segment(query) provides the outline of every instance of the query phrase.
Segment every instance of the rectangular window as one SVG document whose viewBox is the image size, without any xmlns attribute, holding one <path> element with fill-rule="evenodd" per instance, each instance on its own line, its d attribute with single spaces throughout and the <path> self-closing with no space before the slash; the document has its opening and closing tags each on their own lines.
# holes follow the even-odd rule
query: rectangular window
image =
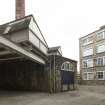
<svg viewBox="0 0 105 105">
<path fill-rule="evenodd" d="M 93 67 L 93 59 L 86 59 L 88 60 L 83 60 L 83 66 L 84 68 Z"/>
<path fill-rule="evenodd" d="M 83 80 L 87 80 L 87 73 L 84 73 L 83 76 Z"/>
<path fill-rule="evenodd" d="M 105 65 L 105 55 L 103 58 L 103 65 Z"/>
<path fill-rule="evenodd" d="M 102 66 L 103 64 L 103 57 L 98 57 L 97 60 L 97 64 L 98 66 Z"/>
<path fill-rule="evenodd" d="M 65 69 L 68 70 L 69 70 L 69 63 L 66 63 L 65 65 Z"/>
<path fill-rule="evenodd" d="M 85 72 L 83 75 L 83 79 L 86 80 L 93 80 L 94 78 L 94 73 L 92 72 Z"/>
<path fill-rule="evenodd" d="M 104 43 L 100 45 L 97 45 L 97 53 L 105 52 L 105 43 Z"/>
<path fill-rule="evenodd" d="M 104 80 L 104 71 L 100 71 L 96 72 L 96 79 L 99 80 Z"/>
<path fill-rule="evenodd" d="M 86 68 L 87 68 L 87 60 L 84 60 L 83 63 L 83 67 Z"/>
<path fill-rule="evenodd" d="M 98 35 L 96 36 L 97 40 L 101 40 L 105 38 L 105 32 L 104 31 L 96 34 Z"/>
<path fill-rule="evenodd" d="M 88 59 L 87 62 L 87 67 L 93 67 L 93 59 Z"/>
<path fill-rule="evenodd" d="M 89 44 L 93 42 L 93 36 L 90 36 L 88 37 L 84 39 L 83 39 L 82 43 L 83 41 L 83 45 L 85 45 Z"/>
<path fill-rule="evenodd" d="M 93 54 L 93 48 L 91 47 L 87 48 L 84 48 L 83 51 L 83 56 L 88 56 Z"/>
<path fill-rule="evenodd" d="M 94 78 L 94 74 L 92 73 L 88 73 L 88 80 L 93 80 Z"/>
</svg>

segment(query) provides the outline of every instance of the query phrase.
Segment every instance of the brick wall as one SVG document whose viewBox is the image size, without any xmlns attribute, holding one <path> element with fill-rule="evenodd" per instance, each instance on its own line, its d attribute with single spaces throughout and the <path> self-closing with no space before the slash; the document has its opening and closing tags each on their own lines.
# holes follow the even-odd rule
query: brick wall
<svg viewBox="0 0 105 105">
<path fill-rule="evenodd" d="M 25 17 L 25 0 L 16 0 L 16 19 L 19 19 Z"/>
</svg>

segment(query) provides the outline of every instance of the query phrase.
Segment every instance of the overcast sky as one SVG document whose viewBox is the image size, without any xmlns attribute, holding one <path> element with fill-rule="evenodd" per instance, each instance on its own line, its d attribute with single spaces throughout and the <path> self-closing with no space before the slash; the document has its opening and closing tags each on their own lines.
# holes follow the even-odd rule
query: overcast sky
<svg viewBox="0 0 105 105">
<path fill-rule="evenodd" d="M 79 43 L 78 39 L 82 36 L 86 35 L 96 30 L 101 26 L 105 24 L 105 11 L 104 13 L 105 7 L 105 0 L 26 0 L 26 15 L 33 14 L 44 36 L 49 46 L 50 47 L 54 46 L 58 46 L 58 45 L 62 46 L 63 56 L 68 57 L 72 59 L 79 60 Z M 15 19 L 15 0 L 1 0 L 0 3 L 0 24 L 2 24 L 10 21 Z"/>
</svg>

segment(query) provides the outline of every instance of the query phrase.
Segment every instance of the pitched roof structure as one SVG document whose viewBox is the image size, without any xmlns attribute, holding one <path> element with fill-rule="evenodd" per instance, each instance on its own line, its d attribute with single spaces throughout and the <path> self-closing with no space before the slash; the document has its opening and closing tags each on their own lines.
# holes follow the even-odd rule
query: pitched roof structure
<svg viewBox="0 0 105 105">
<path fill-rule="evenodd" d="M 61 46 L 55 46 L 57 47 L 53 47 L 49 48 L 48 53 L 58 51 L 59 48 L 61 48 Z"/>
<path fill-rule="evenodd" d="M 36 33 L 35 33 L 37 37 L 38 35 L 39 39 L 43 41 L 48 48 L 48 45 L 39 27 L 33 16 L 34 15 L 30 15 L 28 16 L 23 17 L 25 18 L 18 19 L 2 25 L 0 25 L 0 35 L 3 35 L 14 32 L 24 29 L 29 28 L 30 23 L 31 25 L 31 20 L 33 20 L 35 24 L 34 23 L 35 26 L 33 28 Z"/>
<path fill-rule="evenodd" d="M 28 28 L 29 24 L 31 20 L 32 15 L 31 15 L 24 17 L 24 18 L 13 21 L 2 25 L 0 25 L 0 34 L 3 34 L 1 35 L 5 34 L 16 31 L 23 29 Z M 9 28 L 7 27 L 10 27 L 8 31 L 5 31 Z"/>
</svg>

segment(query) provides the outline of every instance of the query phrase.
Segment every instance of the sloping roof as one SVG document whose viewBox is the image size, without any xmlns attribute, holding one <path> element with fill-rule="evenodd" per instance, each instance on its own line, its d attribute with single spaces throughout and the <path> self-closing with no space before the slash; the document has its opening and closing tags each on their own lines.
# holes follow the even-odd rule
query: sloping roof
<svg viewBox="0 0 105 105">
<path fill-rule="evenodd" d="M 26 16 L 23 18 L 12 21 L 2 25 L 0 25 L 0 35 L 8 34 L 9 33 L 17 31 L 28 28 L 30 23 L 32 19 L 32 17 L 34 21 L 36 25 L 36 26 L 38 29 L 42 38 L 47 46 L 48 48 L 48 45 L 39 27 L 33 16 L 34 15 L 28 15 L 30 16 Z"/>
<path fill-rule="evenodd" d="M 0 34 L 3 34 L 1 35 L 5 34 L 16 31 L 23 29 L 28 28 L 32 15 L 31 15 L 24 17 L 24 18 L 13 21 L 2 25 L 0 25 Z"/>
<path fill-rule="evenodd" d="M 59 48 L 61 48 L 61 46 L 55 46 L 57 47 L 53 47 L 49 48 L 48 53 L 58 51 Z"/>
</svg>

